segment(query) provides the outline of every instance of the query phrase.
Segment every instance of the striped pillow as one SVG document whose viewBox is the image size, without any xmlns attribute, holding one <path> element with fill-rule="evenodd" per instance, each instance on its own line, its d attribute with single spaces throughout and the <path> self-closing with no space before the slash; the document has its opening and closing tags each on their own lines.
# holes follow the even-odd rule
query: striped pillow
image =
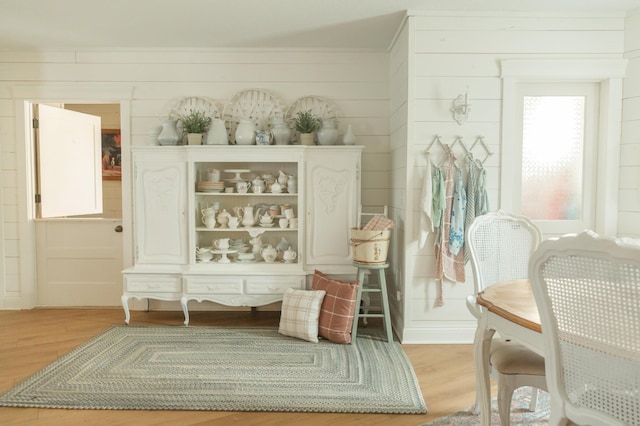
<svg viewBox="0 0 640 426">
<path fill-rule="evenodd" d="M 318 324 L 320 308 L 326 292 L 319 290 L 298 290 L 289 288 L 285 292 L 283 297 L 279 327 L 279 333 L 287 336 L 294 337 L 316 343 L 318 342 Z"/>
<path fill-rule="evenodd" d="M 313 277 L 312 284 L 312 290 L 325 290 L 326 294 L 322 303 L 319 319 L 319 335 L 335 343 L 351 343 L 351 332 L 355 311 L 355 303 L 357 295 L 358 285 L 358 280 L 348 282 L 331 279 L 320 272 L 316 270 Z"/>
</svg>

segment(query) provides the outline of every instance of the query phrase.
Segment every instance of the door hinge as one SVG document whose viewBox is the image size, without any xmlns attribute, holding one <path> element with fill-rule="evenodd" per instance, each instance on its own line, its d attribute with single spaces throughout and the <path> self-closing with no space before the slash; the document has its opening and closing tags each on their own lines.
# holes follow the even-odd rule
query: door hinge
<svg viewBox="0 0 640 426">
<path fill-rule="evenodd" d="M 41 194 L 35 194 L 35 202 L 36 204 L 41 203 Z"/>
<path fill-rule="evenodd" d="M 39 127 L 39 120 L 37 118 L 33 118 L 32 123 L 32 125 L 34 129 L 38 129 Z"/>
</svg>

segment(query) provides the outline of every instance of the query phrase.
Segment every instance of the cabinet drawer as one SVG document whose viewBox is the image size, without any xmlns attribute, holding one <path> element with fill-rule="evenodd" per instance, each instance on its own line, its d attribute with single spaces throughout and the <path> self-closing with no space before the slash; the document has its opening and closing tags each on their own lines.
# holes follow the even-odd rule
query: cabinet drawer
<svg viewBox="0 0 640 426">
<path fill-rule="evenodd" d="M 276 277 L 273 276 L 265 278 L 261 277 L 247 278 L 246 283 L 246 294 L 283 294 L 288 288 L 301 289 L 305 289 L 305 277 L 287 276 Z"/>
<path fill-rule="evenodd" d="M 185 280 L 186 285 L 185 292 L 191 294 L 242 294 L 242 280 L 237 277 L 187 277 Z"/>
<path fill-rule="evenodd" d="M 125 291 L 132 292 L 144 292 L 169 293 L 182 292 L 182 282 L 180 276 L 164 275 L 145 275 L 125 276 Z"/>
</svg>

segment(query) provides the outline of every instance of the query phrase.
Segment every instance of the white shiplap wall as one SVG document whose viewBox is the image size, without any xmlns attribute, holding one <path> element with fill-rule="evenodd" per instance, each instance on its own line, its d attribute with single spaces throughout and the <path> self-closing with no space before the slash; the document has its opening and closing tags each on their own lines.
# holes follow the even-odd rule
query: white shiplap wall
<svg viewBox="0 0 640 426">
<path fill-rule="evenodd" d="M 404 256 L 406 281 L 404 288 L 406 302 L 402 338 L 403 342 L 471 342 L 476 323 L 466 309 L 465 297 L 473 292 L 472 274 L 468 265 L 465 283 L 444 282 L 442 291 L 444 306 L 436 308 L 435 303 L 439 290 L 434 278 L 435 264 L 432 241 L 428 241 L 424 249 L 418 249 L 419 206 L 426 161 L 424 153 L 436 133 L 441 135 L 443 143 L 451 143 L 457 135 L 469 144 L 481 135 L 494 153 L 485 164 L 491 211 L 498 208 L 501 147 L 510 141 L 501 140 L 501 110 L 502 96 L 499 60 L 511 58 L 622 58 L 624 42 L 624 16 L 532 15 L 485 14 L 481 16 L 451 16 L 445 13 L 415 15 L 410 17 L 409 52 L 409 98 L 410 121 L 408 125 L 406 206 Z M 454 121 L 449 110 L 454 99 L 467 89 L 472 107 L 468 121 L 462 127 Z"/>
<path fill-rule="evenodd" d="M 19 271 L 19 211 L 25 211 L 18 204 L 19 177 L 25 172 L 16 159 L 17 145 L 14 108 L 11 86 L 45 84 L 67 87 L 73 93 L 84 85 L 103 86 L 111 84 L 133 87 L 130 122 L 132 145 L 153 145 L 160 128 L 159 118 L 166 117 L 179 99 L 189 96 L 207 97 L 217 102 L 220 112 L 227 100 L 240 90 L 255 88 L 267 90 L 279 99 L 285 109 L 298 98 L 309 95 L 322 96 L 334 102 L 340 112 L 339 125 L 342 134 L 350 123 L 360 144 L 364 145 L 362 181 L 362 200 L 365 205 L 388 205 L 389 66 L 387 53 L 356 50 L 207 50 L 191 49 L 169 50 L 138 50 L 102 49 L 97 50 L 34 52 L 0 52 L 0 142 L 2 169 L 0 181 L 2 236 L 0 287 L 0 308 L 20 307 L 20 300 L 25 297 Z"/>
<path fill-rule="evenodd" d="M 404 321 L 406 309 L 404 296 L 406 283 L 404 279 L 405 265 L 405 239 L 406 235 L 405 218 L 407 214 L 406 198 L 408 185 L 407 178 L 407 141 L 410 137 L 408 124 L 411 119 L 411 110 L 408 102 L 409 94 L 412 90 L 409 84 L 409 71 L 411 63 L 408 53 L 410 49 L 410 22 L 405 20 L 398 33 L 390 53 L 390 145 L 389 149 L 390 169 L 390 185 L 391 189 L 389 211 L 390 216 L 394 221 L 395 226 L 392 232 L 391 250 L 389 255 L 390 267 L 387 271 L 387 282 L 389 289 L 389 302 L 393 320 L 393 326 L 399 334 L 404 327 Z"/>
<path fill-rule="evenodd" d="M 623 116 L 621 146 L 619 206 L 618 231 L 619 236 L 640 238 L 640 8 L 629 14 L 625 22 L 625 40 L 624 55 L 628 60 L 627 77 L 624 81 L 623 92 Z"/>
</svg>

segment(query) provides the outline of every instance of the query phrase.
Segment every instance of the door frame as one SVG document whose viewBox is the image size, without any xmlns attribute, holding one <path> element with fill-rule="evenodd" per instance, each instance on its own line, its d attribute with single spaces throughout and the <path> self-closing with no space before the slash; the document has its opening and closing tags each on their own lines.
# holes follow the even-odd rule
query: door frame
<svg viewBox="0 0 640 426">
<path fill-rule="evenodd" d="M 20 299 L 15 307 L 22 309 L 31 309 L 38 305 L 37 297 L 35 209 L 33 200 L 35 196 L 33 183 L 34 169 L 34 141 L 32 127 L 33 104 L 44 103 L 81 103 L 94 104 L 119 103 L 120 112 L 122 155 L 122 213 L 123 235 L 123 269 L 132 265 L 132 220 L 130 147 L 131 143 L 131 104 L 133 97 L 133 86 L 125 85 L 103 85 L 76 83 L 70 85 L 50 84 L 18 85 L 12 87 L 15 110 L 16 147 L 18 170 L 17 176 L 18 198 L 18 222 L 20 269 Z"/>
</svg>

